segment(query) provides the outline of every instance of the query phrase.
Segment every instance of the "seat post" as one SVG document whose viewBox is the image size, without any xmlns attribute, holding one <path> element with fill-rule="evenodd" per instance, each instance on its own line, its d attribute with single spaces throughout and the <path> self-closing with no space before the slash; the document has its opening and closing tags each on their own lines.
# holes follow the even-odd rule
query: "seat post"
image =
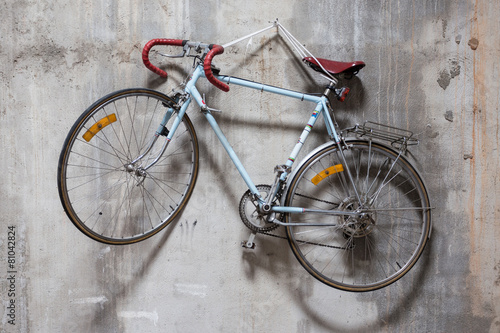
<svg viewBox="0 0 500 333">
<path fill-rule="evenodd" d="M 334 88 L 335 88 L 336 84 L 335 82 L 331 81 L 330 80 L 330 84 L 327 87 L 324 92 L 324 95 L 327 97 L 329 97 L 329 95 Z"/>
</svg>

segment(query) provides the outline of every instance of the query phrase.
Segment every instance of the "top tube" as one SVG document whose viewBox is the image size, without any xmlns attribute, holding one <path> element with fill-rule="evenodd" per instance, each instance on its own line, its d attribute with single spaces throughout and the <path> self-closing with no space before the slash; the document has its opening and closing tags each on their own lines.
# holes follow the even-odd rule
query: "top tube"
<svg viewBox="0 0 500 333">
<path fill-rule="evenodd" d="M 216 77 L 227 84 L 234 84 L 254 89 L 281 95 L 298 99 L 305 101 L 313 102 L 318 103 L 322 100 L 323 96 L 314 95 L 295 91 L 283 88 L 272 86 L 265 84 L 248 80 L 230 76 L 222 75 Z"/>
</svg>

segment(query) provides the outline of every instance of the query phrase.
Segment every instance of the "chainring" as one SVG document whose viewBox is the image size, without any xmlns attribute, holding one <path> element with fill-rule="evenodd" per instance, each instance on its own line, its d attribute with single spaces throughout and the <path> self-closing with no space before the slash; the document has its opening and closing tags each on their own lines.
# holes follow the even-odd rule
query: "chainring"
<svg viewBox="0 0 500 333">
<path fill-rule="evenodd" d="M 251 191 L 247 190 L 242 197 L 239 206 L 239 211 L 242 222 L 251 230 L 255 232 L 267 232 L 273 230 L 279 226 L 279 224 L 268 222 L 268 217 L 272 220 L 276 219 L 280 220 L 282 215 L 271 212 L 272 215 L 267 214 L 263 214 L 258 211 L 258 202 Z M 264 200 L 271 190 L 271 186 L 267 185 L 256 185 L 257 188 Z M 278 199 L 271 203 L 274 204 L 278 204 Z"/>
</svg>

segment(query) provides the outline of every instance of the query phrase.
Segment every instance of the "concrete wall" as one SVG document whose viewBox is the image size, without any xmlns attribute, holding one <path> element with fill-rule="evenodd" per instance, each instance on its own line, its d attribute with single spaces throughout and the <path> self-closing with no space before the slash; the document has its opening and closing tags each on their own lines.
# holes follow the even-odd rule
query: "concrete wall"
<svg viewBox="0 0 500 333">
<path fill-rule="evenodd" d="M 499 332 L 500 326 L 500 233 L 499 174 L 499 104 L 500 8 L 494 0 L 339 1 L 192 1 L 71 1 L 22 0 L 0 2 L 0 154 L 1 227 L 0 234 L 0 332 L 447 332 Z M 150 38 L 165 37 L 224 43 L 264 27 L 276 18 L 319 57 L 341 60 L 364 60 L 368 65 L 350 84 L 353 93 L 345 104 L 336 103 L 337 119 L 342 125 L 370 119 L 412 129 L 423 143 L 411 150 L 426 181 L 435 208 L 432 239 L 417 267 L 396 284 L 373 293 L 353 294 L 330 289 L 311 278 L 294 259 L 285 240 L 259 236 L 255 251 L 242 250 L 239 243 L 249 235 L 239 218 L 237 204 L 246 188 L 196 108 L 189 111 L 201 141 L 201 172 L 191 202 L 175 224 L 153 238 L 133 246 L 113 247 L 94 242 L 79 232 L 68 220 L 59 202 L 56 181 L 57 160 L 66 133 L 83 110 L 101 96 L 115 90 L 130 87 L 148 87 L 167 92 L 178 84 L 182 71 L 192 65 L 186 58 L 166 67 L 173 75 L 167 82 L 143 68 L 139 51 Z M 308 116 L 309 105 L 237 88 L 226 94 L 202 84 L 210 105 L 224 110 L 217 118 L 244 163 L 258 162 L 249 172 L 256 183 L 271 183 L 274 164 L 283 163 Z M 281 38 L 272 31 L 227 50 L 218 63 L 226 73 L 300 90 L 319 91 L 315 84 L 324 82 L 303 66 Z M 9 296 L 8 227 L 16 228 L 15 296 Z M 314 134 L 306 150 L 327 138 L 321 129 Z M 9 323 L 10 301 L 15 301 L 15 326 Z"/>
</svg>

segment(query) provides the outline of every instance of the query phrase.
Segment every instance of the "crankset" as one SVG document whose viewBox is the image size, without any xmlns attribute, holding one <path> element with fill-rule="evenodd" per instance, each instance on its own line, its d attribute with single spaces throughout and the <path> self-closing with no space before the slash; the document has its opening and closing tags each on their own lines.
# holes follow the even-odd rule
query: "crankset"
<svg viewBox="0 0 500 333">
<path fill-rule="evenodd" d="M 272 221 L 281 219 L 281 214 L 277 214 L 273 212 L 267 214 L 259 212 L 259 204 L 253 193 L 249 190 L 244 193 L 241 199 L 239 207 L 239 211 L 242 222 L 252 231 L 258 233 L 267 232 L 273 230 L 279 226 L 278 224 L 271 222 Z M 272 186 L 266 185 L 258 185 L 256 186 L 262 197 L 264 200 L 268 196 Z M 271 204 L 278 204 L 277 200 Z"/>
</svg>

